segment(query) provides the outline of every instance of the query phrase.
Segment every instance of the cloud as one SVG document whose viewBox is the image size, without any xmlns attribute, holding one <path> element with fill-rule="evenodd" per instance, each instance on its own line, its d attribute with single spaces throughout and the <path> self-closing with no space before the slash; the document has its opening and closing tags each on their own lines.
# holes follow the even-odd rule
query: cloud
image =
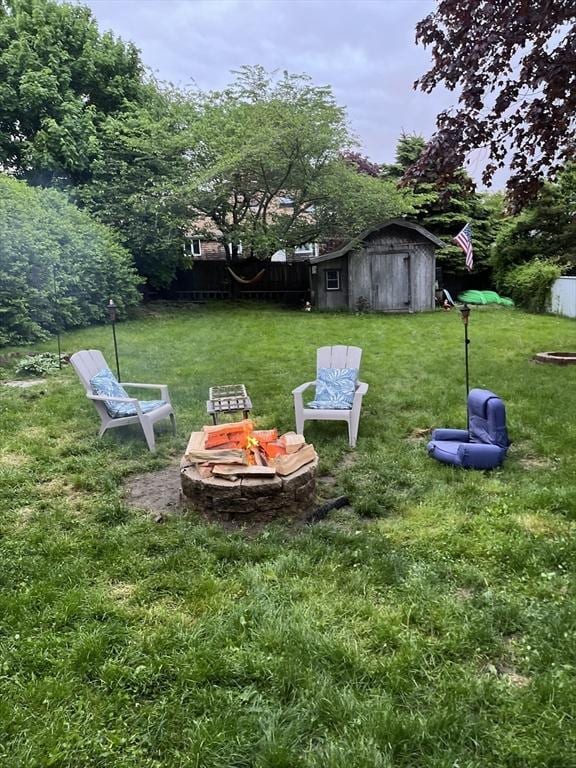
<svg viewBox="0 0 576 768">
<path fill-rule="evenodd" d="M 393 161 L 396 141 L 403 131 L 432 135 L 436 113 L 454 103 L 454 95 L 440 88 L 430 96 L 413 90 L 413 82 L 426 71 L 430 63 L 429 53 L 414 43 L 416 23 L 435 8 L 434 0 L 85 0 L 103 29 L 111 29 L 122 38 L 134 42 L 141 50 L 143 60 L 159 78 L 181 86 L 195 84 L 203 90 L 222 88 L 231 78 L 230 72 L 245 64 L 261 64 L 270 70 L 276 69 L 308 73 L 316 84 L 332 86 L 337 101 L 347 108 L 352 129 L 359 137 L 364 151 L 378 161 Z"/>
</svg>

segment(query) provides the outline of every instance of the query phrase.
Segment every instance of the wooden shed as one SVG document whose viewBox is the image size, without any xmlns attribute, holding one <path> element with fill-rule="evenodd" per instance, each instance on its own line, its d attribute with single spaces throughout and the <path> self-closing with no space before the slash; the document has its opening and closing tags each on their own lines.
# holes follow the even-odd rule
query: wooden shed
<svg viewBox="0 0 576 768">
<path fill-rule="evenodd" d="M 316 306 L 321 309 L 371 309 L 384 312 L 417 312 L 435 309 L 435 249 L 444 247 L 444 243 L 421 226 L 401 219 L 392 219 L 368 230 L 338 250 L 310 258 L 311 270 L 311 282 Z"/>
</svg>

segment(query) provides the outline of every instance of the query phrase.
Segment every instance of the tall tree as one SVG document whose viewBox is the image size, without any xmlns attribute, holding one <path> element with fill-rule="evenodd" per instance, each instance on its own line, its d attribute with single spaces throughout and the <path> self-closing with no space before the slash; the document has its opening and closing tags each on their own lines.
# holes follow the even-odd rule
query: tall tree
<svg viewBox="0 0 576 768">
<path fill-rule="evenodd" d="M 97 155 L 99 130 L 106 116 L 119 114 L 126 102 L 138 102 L 142 96 L 142 65 L 136 47 L 115 39 L 111 33 L 100 34 L 89 9 L 53 0 L 0 0 L 0 167 L 30 182 L 44 185 L 74 183 L 89 179 L 92 160 Z"/>
<path fill-rule="evenodd" d="M 452 240 L 467 222 L 471 222 L 473 230 L 474 258 L 474 276 L 481 281 L 489 281 L 491 247 L 502 215 L 503 200 L 501 195 L 481 195 L 473 191 L 472 181 L 464 169 L 460 167 L 449 182 L 439 191 L 436 178 L 432 173 L 426 181 L 414 179 L 409 185 L 414 194 L 415 219 L 447 244 L 437 252 L 438 265 L 442 266 L 445 278 L 464 275 L 466 271 L 465 260 L 461 250 Z M 397 143 L 395 163 L 382 166 L 382 173 L 385 178 L 400 180 L 411 166 L 419 161 L 426 147 L 426 140 L 420 135 L 403 134 Z"/>
<path fill-rule="evenodd" d="M 483 183 L 489 184 L 498 168 L 503 168 L 508 156 L 511 174 L 506 186 L 512 202 L 517 209 L 536 195 L 545 177 L 553 177 L 576 153 L 576 5 L 574 0 L 508 0 L 502 3 L 491 0 L 439 0 L 437 8 L 416 26 L 416 41 L 431 47 L 434 65 L 414 86 L 429 94 L 439 83 L 459 92 L 458 108 L 438 114 L 436 132 L 420 159 L 407 173 L 407 179 L 427 179 L 431 172 L 440 184 L 453 178 L 471 150 L 482 147 L 487 149 L 489 159 L 483 174 Z"/>
<path fill-rule="evenodd" d="M 92 165 L 91 181 L 77 190 L 77 199 L 101 221 L 117 230 L 124 245 L 134 255 L 135 265 L 153 289 L 168 285 L 181 262 L 184 233 L 190 222 L 190 170 L 188 157 L 190 127 L 195 118 L 195 107 L 179 92 L 150 86 L 150 93 L 144 105 L 131 105 L 118 115 L 107 119 L 102 128 L 97 156 Z"/>
<path fill-rule="evenodd" d="M 336 104 L 329 88 L 314 86 L 307 76 L 284 73 L 279 78 L 260 67 L 243 67 L 230 87 L 223 91 L 198 95 L 199 118 L 191 135 L 190 154 L 195 188 L 191 200 L 207 236 L 214 237 L 214 231 L 234 259 L 242 242 L 242 253 L 268 259 L 279 248 L 287 248 L 323 238 L 349 236 L 366 225 L 407 210 L 410 196 L 397 191 L 393 184 L 358 174 L 341 156 L 352 144 L 343 109 Z"/>
<path fill-rule="evenodd" d="M 576 274 L 576 165 L 571 165 L 559 174 L 556 183 L 546 183 L 535 200 L 517 216 L 509 219 L 496 240 L 492 261 L 497 283 L 501 285 L 506 282 L 506 276 L 513 268 L 538 259 L 557 264 L 562 265 L 568 273 Z"/>
</svg>

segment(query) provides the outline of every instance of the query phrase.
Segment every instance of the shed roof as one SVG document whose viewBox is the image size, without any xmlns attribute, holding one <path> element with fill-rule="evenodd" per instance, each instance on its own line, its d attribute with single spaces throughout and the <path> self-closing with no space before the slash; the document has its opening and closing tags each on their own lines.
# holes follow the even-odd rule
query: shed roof
<svg viewBox="0 0 576 768">
<path fill-rule="evenodd" d="M 309 257 L 309 263 L 314 264 L 342 256 L 363 242 L 367 237 L 376 232 L 392 226 L 398 226 L 416 231 L 431 242 L 435 247 L 446 247 L 446 244 L 426 229 L 417 224 L 409 222 L 403 219 L 390 219 L 384 222 L 370 228 L 351 240 L 340 249 L 325 254 Z"/>
</svg>

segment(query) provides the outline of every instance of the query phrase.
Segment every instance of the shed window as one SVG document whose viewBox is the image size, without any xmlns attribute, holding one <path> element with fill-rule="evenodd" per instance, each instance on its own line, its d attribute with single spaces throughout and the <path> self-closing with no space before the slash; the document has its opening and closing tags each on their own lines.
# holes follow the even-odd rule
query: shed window
<svg viewBox="0 0 576 768">
<path fill-rule="evenodd" d="M 201 256 L 201 240 L 197 238 L 190 238 L 186 244 L 185 250 L 193 256 Z"/>
<path fill-rule="evenodd" d="M 337 291 L 341 290 L 341 269 L 328 269 L 324 271 L 325 279 L 325 287 L 326 291 Z"/>
</svg>

